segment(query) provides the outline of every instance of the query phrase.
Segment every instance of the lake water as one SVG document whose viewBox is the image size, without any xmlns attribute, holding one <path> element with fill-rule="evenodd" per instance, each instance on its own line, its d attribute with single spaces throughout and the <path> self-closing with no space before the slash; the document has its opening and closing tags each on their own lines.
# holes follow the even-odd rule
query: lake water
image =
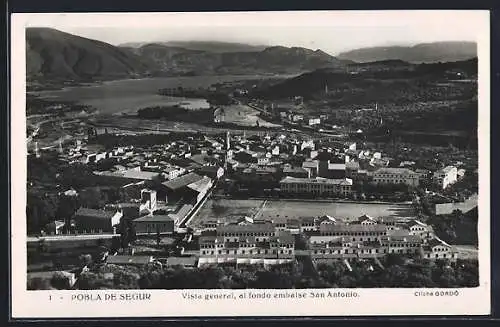
<svg viewBox="0 0 500 327">
<path fill-rule="evenodd" d="M 269 76 L 247 75 L 225 75 L 223 76 L 200 76 L 178 77 L 170 77 L 135 79 L 110 81 L 95 85 L 89 86 L 68 87 L 61 90 L 53 90 L 37 92 L 32 93 L 37 94 L 44 98 L 50 98 L 58 100 L 74 101 L 94 107 L 98 110 L 100 114 L 114 114 L 135 112 L 141 108 L 164 105 L 165 106 L 178 104 L 191 109 L 200 109 L 210 107 L 205 99 L 191 99 L 170 97 L 162 96 L 157 94 L 158 90 L 164 88 L 175 88 L 180 86 L 186 88 L 205 88 L 217 83 L 229 82 L 233 81 L 253 79 L 266 79 L 273 78 Z M 275 76 L 278 77 L 291 77 L 289 76 Z"/>
</svg>

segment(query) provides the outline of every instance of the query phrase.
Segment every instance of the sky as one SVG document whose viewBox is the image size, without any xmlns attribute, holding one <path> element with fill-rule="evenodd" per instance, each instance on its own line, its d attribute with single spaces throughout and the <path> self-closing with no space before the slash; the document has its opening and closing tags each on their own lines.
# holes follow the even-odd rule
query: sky
<svg viewBox="0 0 500 327">
<path fill-rule="evenodd" d="M 88 14 L 82 13 L 60 14 L 26 14 L 25 26 L 51 27 L 66 32 L 116 45 L 131 42 L 149 42 L 186 40 L 222 41 L 264 45 L 298 46 L 322 50 L 334 55 L 340 52 L 363 47 L 394 45 L 411 45 L 419 43 L 441 41 L 476 41 L 486 23 L 489 27 L 489 15 L 487 11 L 435 11 L 339 11 L 265 12 L 167 13 L 108 13 Z"/>
</svg>

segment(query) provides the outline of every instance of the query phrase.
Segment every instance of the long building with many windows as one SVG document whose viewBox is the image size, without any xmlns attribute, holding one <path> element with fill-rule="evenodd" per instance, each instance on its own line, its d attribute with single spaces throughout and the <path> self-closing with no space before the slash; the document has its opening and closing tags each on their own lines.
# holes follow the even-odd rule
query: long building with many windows
<svg viewBox="0 0 500 327">
<path fill-rule="evenodd" d="M 353 183 L 351 179 L 330 179 L 317 177 L 315 178 L 296 178 L 288 176 L 280 181 L 280 187 L 282 192 L 289 193 L 307 193 L 317 195 L 342 196 L 348 196 L 352 194 L 352 187 Z"/>
<path fill-rule="evenodd" d="M 272 224 L 264 223 L 256 223 L 258 224 L 242 225 L 233 224 L 218 227 L 215 233 L 211 232 L 205 233 L 199 239 L 200 253 L 199 253 L 201 261 L 206 263 L 229 262 L 237 262 L 241 259 L 257 259 L 257 261 L 245 261 L 245 263 L 260 263 L 260 259 L 266 259 L 268 263 L 281 263 L 293 261 L 295 253 L 295 240 L 293 235 L 288 231 L 276 231 Z"/>
<path fill-rule="evenodd" d="M 372 173 L 373 178 L 373 182 L 377 184 L 405 184 L 411 186 L 419 186 L 419 175 L 411 170 L 406 168 L 380 168 Z"/>
</svg>

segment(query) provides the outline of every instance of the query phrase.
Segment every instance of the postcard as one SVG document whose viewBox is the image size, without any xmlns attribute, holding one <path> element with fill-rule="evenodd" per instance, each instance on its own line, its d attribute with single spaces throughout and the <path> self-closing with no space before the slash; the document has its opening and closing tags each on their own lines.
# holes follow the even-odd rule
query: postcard
<svg viewBox="0 0 500 327">
<path fill-rule="evenodd" d="M 486 315 L 490 313 L 490 228 L 489 125 L 490 103 L 489 12 L 476 10 L 390 11 L 326 11 L 159 13 L 13 13 L 11 23 L 11 239 L 11 297 L 13 318 L 230 317 L 400 316 L 405 315 Z"/>
</svg>

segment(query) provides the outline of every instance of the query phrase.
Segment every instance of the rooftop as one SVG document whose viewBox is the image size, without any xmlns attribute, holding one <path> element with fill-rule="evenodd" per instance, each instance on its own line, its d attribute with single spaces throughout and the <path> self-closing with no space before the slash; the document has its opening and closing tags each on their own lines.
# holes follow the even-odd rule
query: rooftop
<svg viewBox="0 0 500 327">
<path fill-rule="evenodd" d="M 344 163 L 329 163 L 328 165 L 328 169 L 331 170 L 345 170 L 346 168 L 346 164 Z"/>
<path fill-rule="evenodd" d="M 431 248 L 439 245 L 441 246 L 450 247 L 452 246 L 448 244 L 439 238 L 437 237 L 435 237 L 427 242 L 428 244 Z"/>
<path fill-rule="evenodd" d="M 409 169 L 405 168 L 380 168 L 375 171 L 376 174 L 385 174 L 383 173 L 392 174 L 415 174 L 415 172 Z"/>
<path fill-rule="evenodd" d="M 183 175 L 163 183 L 162 184 L 168 188 L 172 190 L 177 190 L 186 187 L 190 184 L 194 183 L 202 179 L 203 177 L 195 173 L 189 173 L 184 175 Z"/>
<path fill-rule="evenodd" d="M 134 169 L 130 169 L 128 170 L 111 172 L 109 171 L 99 172 L 96 174 L 103 176 L 121 177 L 126 178 L 140 180 L 151 180 L 159 176 L 159 173 L 156 172 L 142 171 Z"/>
<path fill-rule="evenodd" d="M 170 217 L 171 216 L 166 215 L 147 215 L 133 220 L 135 221 L 133 222 L 169 222 L 174 220 Z"/>
<path fill-rule="evenodd" d="M 150 256 L 136 256 L 120 255 L 116 255 L 114 256 L 108 256 L 106 262 L 109 264 L 118 264 L 116 265 L 125 264 L 144 264 L 144 265 L 152 262 L 154 257 Z"/>
<path fill-rule="evenodd" d="M 441 170 L 441 171 L 445 173 L 447 173 L 451 171 L 456 169 L 456 167 L 452 166 L 447 166 L 445 167 Z"/>
<path fill-rule="evenodd" d="M 380 224 L 373 225 L 349 224 L 323 224 L 319 226 L 320 232 L 383 232 L 387 230 L 386 225 Z"/>
<path fill-rule="evenodd" d="M 189 256 L 191 257 L 171 257 L 167 258 L 167 260 L 166 265 L 169 266 L 195 266 L 197 261 L 196 257 L 195 257 Z"/>
<path fill-rule="evenodd" d="M 277 233 L 276 231 L 276 236 L 272 239 L 284 244 L 290 244 L 295 242 L 295 239 L 293 235 L 288 231 L 278 231 Z"/>
<path fill-rule="evenodd" d="M 203 165 L 201 166 L 212 163 L 212 158 L 210 155 L 204 154 L 194 154 L 196 155 L 192 155 L 189 159 L 196 163 L 196 164 Z"/>
<path fill-rule="evenodd" d="M 243 225 L 237 225 L 233 224 L 222 226 L 217 227 L 217 233 L 228 233 L 246 232 L 244 233 L 251 232 L 274 232 L 275 228 L 274 227 L 271 223 L 266 222 L 266 223 L 253 224 Z"/>
<path fill-rule="evenodd" d="M 318 184 L 322 184 L 343 185 L 352 185 L 353 183 L 351 179 L 330 179 L 317 177 L 315 178 L 299 178 L 287 176 L 279 182 L 282 183 L 297 183 Z"/>
<path fill-rule="evenodd" d="M 203 178 L 199 180 L 188 185 L 186 186 L 189 188 L 199 193 L 201 193 L 205 192 L 210 188 L 212 180 L 208 177 L 204 176 Z"/>
<path fill-rule="evenodd" d="M 422 242 L 422 238 L 420 236 L 401 233 L 394 233 L 392 234 L 384 237 L 385 240 L 395 242 L 405 242 L 418 243 Z"/>
</svg>

